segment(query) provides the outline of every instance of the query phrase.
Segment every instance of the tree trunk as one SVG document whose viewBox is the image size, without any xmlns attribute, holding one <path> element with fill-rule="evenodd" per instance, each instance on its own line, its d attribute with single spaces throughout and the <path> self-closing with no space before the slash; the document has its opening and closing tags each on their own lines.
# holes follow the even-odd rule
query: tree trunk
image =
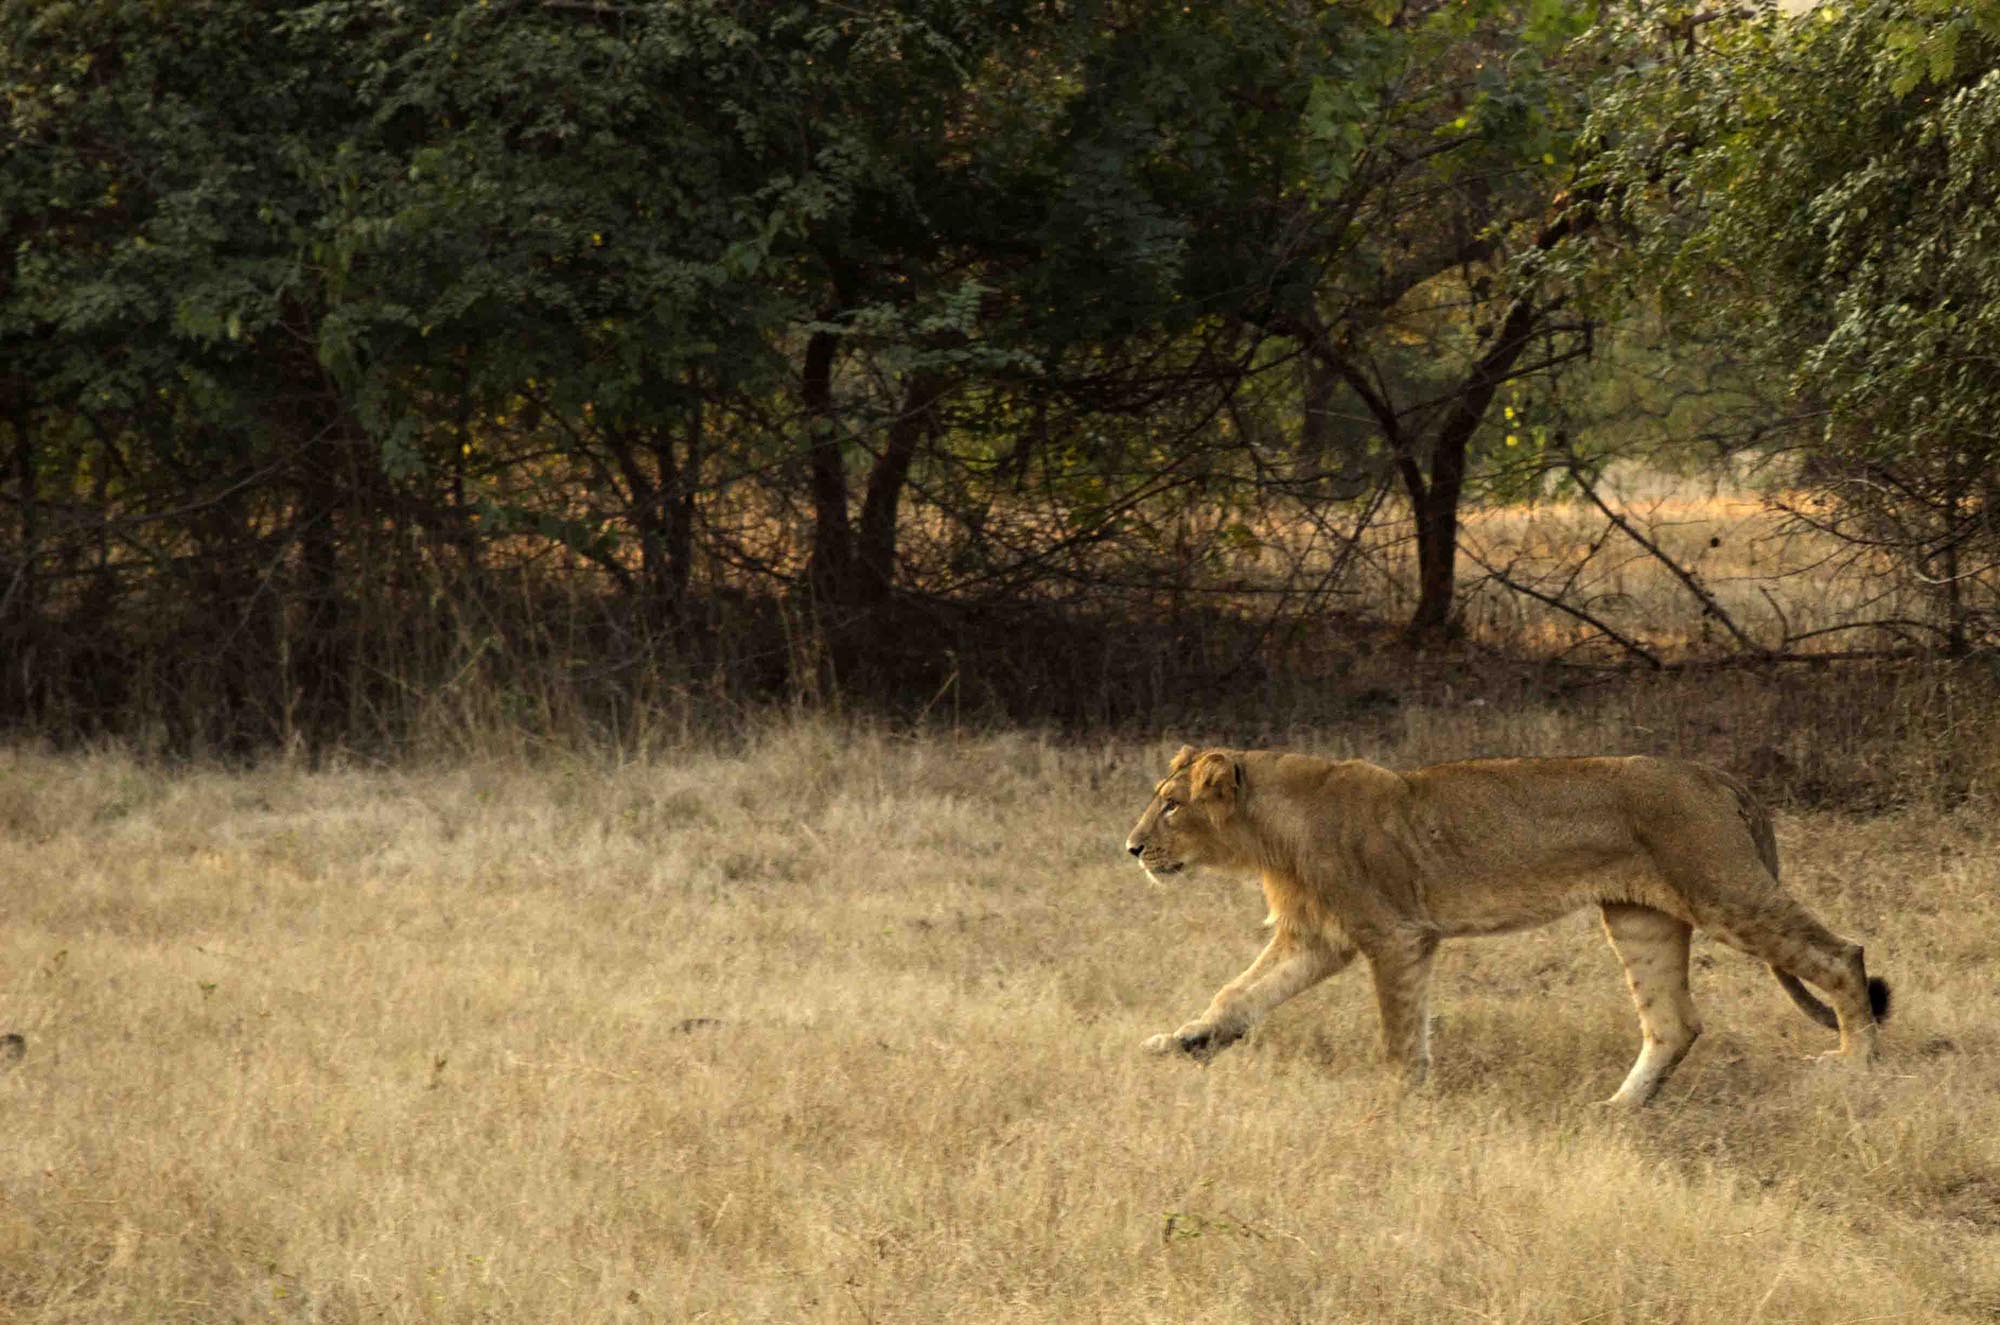
<svg viewBox="0 0 2000 1325">
<path fill-rule="evenodd" d="M 1455 566 L 1459 517 L 1470 442 L 1489 410 L 1492 399 L 1538 329 L 1542 308 L 1526 297 L 1515 300 L 1489 347 L 1472 367 L 1438 423 L 1429 474 L 1421 500 L 1412 499 L 1418 527 L 1419 591 L 1417 606 L 1404 632 L 1412 642 L 1440 638 L 1454 630 Z"/>
<path fill-rule="evenodd" d="M 693 496 L 670 431 L 653 427 L 644 432 L 644 452 L 652 467 L 642 462 L 640 446 L 631 432 L 622 427 L 604 428 L 601 435 L 627 490 L 627 514 L 638 535 L 641 556 L 640 575 L 634 589 L 645 613 L 669 627 L 679 623 L 688 578 L 691 548 L 690 522 Z M 698 404 L 689 428 L 690 456 L 695 454 L 701 425 Z"/>
<path fill-rule="evenodd" d="M 1317 355 L 1307 354 L 1300 357 L 1299 380 L 1302 403 L 1299 436 L 1292 463 L 1292 477 L 1296 480 L 1322 486 L 1334 467 L 1333 448 L 1333 430 L 1330 423 L 1339 378 Z M 1342 456 L 1340 466 L 1344 480 L 1350 457 Z"/>
<path fill-rule="evenodd" d="M 806 347 L 802 391 L 808 431 L 806 442 L 814 517 L 813 539 L 807 570 L 808 587 L 822 608 L 838 609 L 855 598 L 855 548 L 848 508 L 848 489 L 839 431 L 834 413 L 831 382 L 838 341 L 832 334 L 822 331 L 813 333 Z"/>
<path fill-rule="evenodd" d="M 1417 527 L 1418 571 L 1418 601 L 1404 633 L 1411 640 L 1443 638 L 1454 629 L 1455 571 L 1459 517 L 1469 443 L 1484 412 L 1486 402 L 1480 401 L 1475 413 L 1462 395 L 1458 404 L 1467 407 L 1463 413 L 1456 407 L 1435 441 L 1428 480 L 1421 483 L 1421 497 L 1413 493 L 1413 512 Z"/>
<path fill-rule="evenodd" d="M 936 373 L 918 371 L 909 376 L 899 413 L 887 428 L 883 453 L 871 473 L 860 517 L 856 567 L 858 600 L 872 606 L 886 600 L 893 588 L 899 503 L 920 443 L 931 423 L 934 409 L 946 390 L 945 380 Z"/>
<path fill-rule="evenodd" d="M 1448 498 L 1437 490 L 1434 482 L 1421 499 L 1412 501 L 1417 528 L 1418 575 L 1418 601 L 1405 630 L 1405 636 L 1414 641 L 1442 638 L 1451 631 L 1453 619 L 1458 518 L 1456 490 Z"/>
<path fill-rule="evenodd" d="M 673 434 L 664 427 L 650 430 L 648 447 L 654 464 L 653 477 L 646 481 L 634 464 L 634 507 L 640 523 L 643 583 L 647 597 L 662 624 L 673 626 L 681 620 L 690 572 L 693 493 L 687 467 L 676 452 Z M 696 455 L 701 422 L 698 402 L 688 426 L 690 458 Z"/>
<path fill-rule="evenodd" d="M 662 527 L 663 587 L 678 610 L 685 597 L 691 577 L 695 490 L 699 481 L 705 424 L 702 400 L 697 393 L 692 402 L 686 425 L 685 453 L 677 464 L 670 435 L 663 431 L 656 435 L 656 453 L 660 469 L 659 508 Z"/>
<path fill-rule="evenodd" d="M 335 504 L 323 484 L 308 480 L 298 494 L 298 565 L 293 594 L 297 608 L 295 644 L 288 649 L 302 712 L 300 716 L 309 739 L 323 735 L 337 721 L 343 668 L 339 549 L 335 529 Z"/>
<path fill-rule="evenodd" d="M 357 593 L 379 575 L 366 556 L 365 521 L 342 518 L 361 509 L 372 494 L 365 492 L 375 462 L 365 434 L 355 420 L 345 416 L 323 436 L 300 446 L 295 477 L 295 525 L 298 557 L 293 589 L 297 615 L 296 644 L 288 649 L 300 702 L 299 718 L 307 741 L 315 743 L 333 734 L 353 718 L 359 694 L 355 676 L 366 619 Z"/>
<path fill-rule="evenodd" d="M 471 424 L 472 408 L 470 355 L 462 361 L 456 413 L 456 444 L 451 461 L 451 537 L 457 542 L 461 571 L 468 582 L 477 583 L 481 570 L 481 531 L 477 528 L 476 513 L 469 507 L 466 496 L 467 469 L 471 453 Z"/>
<path fill-rule="evenodd" d="M 0 645 L 6 653 L 6 676 L 0 694 L 17 700 L 19 716 L 27 718 L 35 681 L 40 616 L 38 574 L 40 531 L 38 488 L 30 411 L 22 406 L 10 414 L 14 440 L 11 476 L 17 488 L 18 537 L 0 566 Z"/>
<path fill-rule="evenodd" d="M 1966 533 L 1963 522 L 1964 475 L 1968 467 L 1961 463 L 1962 453 L 1954 446 L 1947 457 L 1944 511 L 1944 532 L 1941 573 L 1937 577 L 1942 585 L 1946 623 L 1946 653 L 1952 657 L 1962 657 L 1968 652 L 1970 641 L 1959 550 L 1960 544 Z"/>
</svg>

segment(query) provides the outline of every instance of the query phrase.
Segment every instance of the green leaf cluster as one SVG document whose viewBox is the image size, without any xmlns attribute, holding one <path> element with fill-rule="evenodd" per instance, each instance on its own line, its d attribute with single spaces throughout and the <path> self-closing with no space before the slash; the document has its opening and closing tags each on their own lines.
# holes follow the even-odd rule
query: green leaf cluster
<svg viewBox="0 0 2000 1325">
<path fill-rule="evenodd" d="M 1790 384 L 1799 409 L 1819 422 L 1802 471 L 1856 538 L 1899 554 L 1929 583 L 1943 587 L 1954 643 L 1965 643 L 1972 567 L 2000 547 L 1990 503 L 2000 468 L 2000 215 L 2000 7 L 1877 0 L 1823 8 L 1794 20 L 1775 16 L 1723 31 L 1703 57 L 1676 68 L 1635 72 L 1603 105 L 1596 130 L 1609 145 L 1598 168 L 1619 190 L 1633 242 L 1611 266 L 1636 288 L 1655 293 L 1677 325 L 1710 332 L 1726 330 Z"/>
</svg>

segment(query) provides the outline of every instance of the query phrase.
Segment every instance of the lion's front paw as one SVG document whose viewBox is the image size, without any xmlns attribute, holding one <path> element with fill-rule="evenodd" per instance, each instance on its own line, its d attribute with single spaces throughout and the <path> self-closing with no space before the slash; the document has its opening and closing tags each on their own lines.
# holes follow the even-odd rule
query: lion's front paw
<svg viewBox="0 0 2000 1325">
<path fill-rule="evenodd" d="M 1194 1024 L 1190 1024 L 1173 1033 L 1152 1036 L 1145 1043 L 1146 1052 L 1157 1055 L 1182 1054 L 1204 1064 L 1242 1036 L 1240 1032 Z"/>
</svg>

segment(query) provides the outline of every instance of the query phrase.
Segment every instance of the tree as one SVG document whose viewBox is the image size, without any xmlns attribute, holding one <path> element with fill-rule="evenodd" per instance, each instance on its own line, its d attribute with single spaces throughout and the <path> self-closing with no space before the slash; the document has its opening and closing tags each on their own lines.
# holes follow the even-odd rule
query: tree
<svg viewBox="0 0 2000 1325">
<path fill-rule="evenodd" d="M 11 140 L 0 146 L 0 399 L 7 463 L 0 470 L 0 619 L 25 712 L 61 689 L 106 712 L 145 677 L 187 676 L 184 712 L 311 737 L 425 694 L 412 669 L 444 685 L 524 637 L 618 661 L 577 672 L 718 673 L 733 604 L 787 627 L 755 651 L 796 668 L 830 642 L 840 680 L 876 674 L 899 614 L 1082 605 L 1110 620 L 1167 600 L 1257 540 L 1255 516 L 1307 492 L 1326 509 L 1395 475 L 1415 510 L 1423 575 L 1414 629 L 1449 625 L 1456 527 L 1503 385 L 1581 351 L 1583 333 L 1542 258 L 1590 209 L 1557 202 L 1583 66 L 1566 54 L 1580 17 L 1557 2 L 1362 6 L 909 0 L 835 9 L 809 3 L 325 0 L 270 11 L 247 0 L 91 0 L 56 6 L 0 0 Z M 550 574 L 590 625 L 542 632 Z M 212 625 L 227 666 L 178 668 Z M 529 605 L 500 621 L 494 587 L 510 575 Z M 824 638 L 795 650 L 800 620 Z"/>
<path fill-rule="evenodd" d="M 1126 270 L 1163 272 L 1169 301 L 1134 320 L 1138 336 L 1185 335 L 1204 318 L 1225 318 L 1286 343 L 1277 357 L 1239 353 L 1239 373 L 1268 370 L 1288 352 L 1313 361 L 1312 386 L 1283 432 L 1324 434 L 1330 415 L 1357 416 L 1371 425 L 1375 455 L 1393 469 L 1415 516 L 1419 590 L 1408 631 L 1434 637 L 1452 624 L 1458 513 L 1501 386 L 1550 369 L 1587 351 L 1589 326 L 1565 313 L 1566 292 L 1542 270 L 1548 252 L 1595 219 L 1589 201 L 1563 192 L 1596 61 L 1575 43 L 1592 11 L 1552 1 L 1480 4 L 1400 4 L 1369 10 L 1327 6 L 1167 6 L 1113 32 L 1084 60 L 1062 160 L 1092 206 L 1071 229 L 1108 231 L 1135 254 Z M 1122 332 L 1111 319 L 1091 331 L 1099 343 Z"/>
<path fill-rule="evenodd" d="M 1926 627 L 1948 652 L 1963 652 L 1993 628 L 2000 544 L 1994 501 L 2000 482 L 2000 246 L 1990 242 L 2000 201 L 2000 5 L 1881 0 L 1786 18 L 1767 14 L 1709 28 L 1706 41 L 1674 65 L 1632 69 L 1598 115 L 1596 176 L 1613 191 L 1629 241 L 1607 261 L 1607 272 L 1661 303 L 1669 320 L 1698 333 L 1726 327 L 1786 381 L 1811 432 L 1796 477 L 1817 493 L 1797 514 L 1896 564 L 1931 595 L 1935 612 Z"/>
<path fill-rule="evenodd" d="M 184 8 L 108 0 L 93 4 L 0 6 L 6 68 L 0 76 L 15 133 L 0 158 L 0 340 L 14 453 L 5 495 L 17 518 L 0 648 L 39 665 L 9 670 L 10 699 L 34 703 L 35 678 L 80 672 L 79 685 L 117 692 L 133 686 L 136 667 L 88 661 L 120 627 L 116 612 L 132 582 L 156 576 L 169 587 L 173 611 L 218 632 L 218 649 L 253 668 L 274 640 L 287 660 L 282 686 L 337 705 L 340 523 L 374 494 L 353 449 L 365 440 L 314 355 L 318 289 L 299 238 L 317 221 L 311 164 L 355 108 L 329 47 L 303 47 L 250 6 L 214 3 Z M 225 713 L 243 696 L 207 695 Z M 208 614 L 218 596 L 232 605 L 221 621 Z M 235 667 L 188 677 L 195 688 Z M 276 604 L 275 624 L 251 615 Z"/>
</svg>

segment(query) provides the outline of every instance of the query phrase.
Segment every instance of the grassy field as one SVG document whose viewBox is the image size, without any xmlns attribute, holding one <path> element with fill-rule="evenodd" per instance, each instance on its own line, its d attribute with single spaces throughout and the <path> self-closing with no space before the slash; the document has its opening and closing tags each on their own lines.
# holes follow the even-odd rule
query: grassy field
<svg viewBox="0 0 2000 1325">
<path fill-rule="evenodd" d="M 2000 924 L 2000 836 L 1989 781 L 1867 815 L 1793 807 L 1779 816 L 1790 884 L 1897 986 L 1883 1062 L 1865 1075 L 1805 1062 L 1830 1044 L 1749 960 L 1698 938 L 1695 991 L 1710 1029 L 1653 1111 L 1631 1118 L 1595 1110 L 1630 1064 L 1638 1032 L 1615 962 L 1591 919 L 1445 949 L 1437 983 L 1436 1075 L 1423 1093 L 1401 1099 L 1375 1063 L 1373 999 L 1357 971 L 1301 998 L 1209 1069 L 1141 1057 L 1138 1042 L 1187 1018 L 1257 951 L 1261 905 L 1253 890 L 1211 880 L 1156 890 L 1118 845 L 1174 743 L 1059 743 L 1024 734 L 924 737 L 799 721 L 741 744 L 644 760 L 466 759 L 433 768 L 168 772 L 120 757 L 0 753 L 0 1027 L 26 1036 L 27 1056 L 0 1071 L 0 1318 L 10 1322 L 302 1321 L 1356 1321 L 1743 1322 L 1984 1321 L 2000 1313 L 2000 1033 L 1991 1017 Z M 1405 763 L 1477 753 L 1655 749 L 1686 744 L 1658 716 L 1687 705 L 1618 691 L 1556 705 L 1408 704 L 1370 727 L 1289 733 L 1293 745 Z"/>
</svg>

